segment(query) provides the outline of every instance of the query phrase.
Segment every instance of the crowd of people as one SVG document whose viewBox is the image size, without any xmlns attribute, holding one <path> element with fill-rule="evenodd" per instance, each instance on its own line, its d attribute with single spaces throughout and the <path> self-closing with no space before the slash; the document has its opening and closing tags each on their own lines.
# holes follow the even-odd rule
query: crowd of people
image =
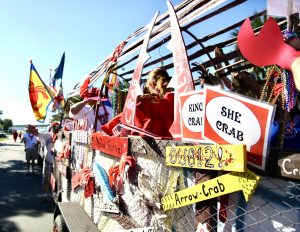
<svg viewBox="0 0 300 232">
<path fill-rule="evenodd" d="M 56 152 L 54 148 L 55 139 L 60 127 L 60 124 L 56 122 L 50 124 L 50 126 L 47 132 L 39 132 L 37 128 L 29 124 L 25 129 L 25 132 L 14 130 L 12 132 L 12 137 L 14 142 L 19 142 L 24 144 L 25 157 L 26 163 L 26 176 L 35 175 L 37 170 L 36 171 L 36 166 L 42 159 L 42 195 L 41 199 L 43 203 L 52 199 L 52 193 L 50 193 L 51 181 L 51 175 L 53 171 L 54 164 Z M 40 152 L 44 150 L 44 154 Z"/>
<path fill-rule="evenodd" d="M 42 201 L 44 202 L 52 199 L 52 194 L 48 192 L 51 188 L 51 176 L 53 172 L 54 164 L 55 160 L 56 152 L 54 148 L 54 144 L 56 140 L 59 129 L 59 123 L 56 122 L 52 123 L 47 132 L 39 132 L 34 126 L 28 125 L 27 130 L 25 135 L 24 133 L 24 139 L 26 155 L 27 165 L 27 173 L 29 173 L 29 164 L 31 160 L 32 170 L 34 170 L 35 161 L 38 157 L 38 151 L 37 146 L 43 146 L 45 152 L 43 157 L 42 176 Z M 29 146 L 34 149 L 28 149 L 27 146 Z"/>
</svg>

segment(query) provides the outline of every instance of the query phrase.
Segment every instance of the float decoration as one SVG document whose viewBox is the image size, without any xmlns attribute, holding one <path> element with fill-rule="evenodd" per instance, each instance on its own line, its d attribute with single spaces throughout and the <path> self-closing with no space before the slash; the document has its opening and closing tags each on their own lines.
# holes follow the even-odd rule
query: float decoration
<svg viewBox="0 0 300 232">
<path fill-rule="evenodd" d="M 269 141 L 269 132 L 275 109 L 274 105 L 261 102 L 233 93 L 209 86 L 205 86 L 205 99 L 204 130 L 203 136 L 207 139 L 217 144 L 245 144 L 247 149 L 247 163 L 262 170 L 265 170 L 268 153 Z"/>
<path fill-rule="evenodd" d="M 187 54 L 180 27 L 174 8 L 171 3 L 167 1 L 168 10 L 169 10 L 171 29 L 171 39 L 167 46 L 173 55 L 174 71 L 174 75 L 168 85 L 168 87 L 174 88 L 174 120 L 172 125 L 170 129 L 170 133 L 172 134 L 173 138 L 180 138 L 181 134 L 180 125 L 179 98 L 179 94 L 185 92 L 191 91 L 195 89 L 187 55 Z"/>
<path fill-rule="evenodd" d="M 181 93 L 179 96 L 180 100 L 181 126 L 181 137 L 183 141 L 202 142 L 208 142 L 203 138 L 204 122 L 204 99 L 205 97 L 204 93 L 204 89 L 200 90 L 190 91 L 186 93 Z"/>
<path fill-rule="evenodd" d="M 218 170 L 244 172 L 246 165 L 246 149 L 245 145 L 239 144 L 241 145 L 208 145 L 186 146 L 170 146 L 166 147 L 166 165 L 171 166 L 191 168 L 199 169 Z"/>
<path fill-rule="evenodd" d="M 177 208 L 192 204 L 206 200 L 224 195 L 238 191 L 242 190 L 246 201 L 248 201 L 254 192 L 259 181 L 260 177 L 254 173 L 248 170 L 244 173 L 233 172 L 225 175 L 223 175 L 205 182 L 201 183 L 189 188 L 185 189 L 163 197 L 161 201 L 163 206 L 163 210 L 166 211 L 175 208 Z"/>
<path fill-rule="evenodd" d="M 238 46 L 243 56 L 253 64 L 260 66 L 267 66 L 276 64 L 285 69 L 288 69 L 292 71 L 297 90 L 300 90 L 300 71 L 299 67 L 300 63 L 300 51 L 298 51 L 292 47 L 285 43 L 280 29 L 276 21 L 270 16 L 257 36 L 254 33 L 252 29 L 251 23 L 249 18 L 245 20 L 240 29 L 238 36 Z"/>
<path fill-rule="evenodd" d="M 128 137 L 121 137 L 109 136 L 101 134 L 101 132 L 96 132 L 91 135 L 91 145 L 92 149 L 98 150 L 105 153 L 116 157 L 120 157 L 123 155 L 127 155 L 128 153 Z"/>
<path fill-rule="evenodd" d="M 142 44 L 137 62 L 136 68 L 134 70 L 133 76 L 131 82 L 128 92 L 128 93 L 124 107 L 122 117 L 122 123 L 135 128 L 134 124 L 135 112 L 136 108 L 137 96 L 142 95 L 143 93 L 140 86 L 140 81 L 142 74 L 143 67 L 146 62 L 150 57 L 150 56 L 147 51 L 148 44 L 150 39 L 150 36 L 159 12 L 157 12 L 153 18 L 150 24 L 149 24 L 147 32 L 144 38 L 143 44 Z"/>
</svg>

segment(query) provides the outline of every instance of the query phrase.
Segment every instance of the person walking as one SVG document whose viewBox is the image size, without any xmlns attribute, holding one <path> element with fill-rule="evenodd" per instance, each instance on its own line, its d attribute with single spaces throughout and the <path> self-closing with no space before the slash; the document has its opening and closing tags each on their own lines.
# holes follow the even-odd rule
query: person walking
<svg viewBox="0 0 300 232">
<path fill-rule="evenodd" d="M 54 163 L 55 161 L 56 151 L 54 148 L 54 144 L 56 140 L 58 131 L 59 131 L 60 127 L 59 128 L 59 123 L 55 122 L 51 124 L 51 126 L 48 132 L 37 132 L 39 131 L 32 127 L 30 127 L 29 131 L 37 136 L 38 136 L 39 140 L 44 147 L 45 145 L 46 155 L 44 156 L 43 165 L 43 172 L 42 193 L 42 201 L 46 201 L 49 200 L 48 195 L 49 189 L 51 185 L 51 176 L 53 173 Z"/>
<path fill-rule="evenodd" d="M 13 130 L 13 139 L 15 143 L 16 141 L 18 136 L 18 132 L 15 130 Z"/>
<path fill-rule="evenodd" d="M 30 173 L 30 164 L 32 169 L 32 174 L 34 174 L 35 160 L 37 160 L 38 156 L 37 147 L 38 149 L 38 143 L 37 136 L 36 136 L 28 131 L 28 128 L 27 130 L 22 139 L 21 138 L 21 142 L 24 142 L 26 156 L 27 166 L 27 171 L 26 175 L 29 175 Z"/>
<path fill-rule="evenodd" d="M 21 130 L 18 134 L 18 136 L 21 142 L 22 138 L 22 132 Z"/>
</svg>

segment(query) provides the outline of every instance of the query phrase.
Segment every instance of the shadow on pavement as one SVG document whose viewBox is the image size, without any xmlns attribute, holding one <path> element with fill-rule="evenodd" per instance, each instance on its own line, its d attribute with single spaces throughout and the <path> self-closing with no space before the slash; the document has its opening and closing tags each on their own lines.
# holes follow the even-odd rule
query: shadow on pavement
<svg viewBox="0 0 300 232">
<path fill-rule="evenodd" d="M 26 162 L 18 160 L 9 160 L 4 162 L 0 162 L 0 232 L 9 231 L 23 231 L 22 228 L 17 228 L 17 226 L 8 219 L 15 216 L 38 217 L 42 217 L 44 213 L 53 213 L 55 205 L 54 202 L 41 202 L 41 197 L 42 179 L 41 168 L 36 165 L 35 174 L 26 175 Z"/>
<path fill-rule="evenodd" d="M 0 141 L 0 146 L 18 146 L 16 147 L 22 146 L 23 148 L 24 144 L 22 143 L 18 143 L 20 142 L 13 143 L 4 141 Z"/>
</svg>

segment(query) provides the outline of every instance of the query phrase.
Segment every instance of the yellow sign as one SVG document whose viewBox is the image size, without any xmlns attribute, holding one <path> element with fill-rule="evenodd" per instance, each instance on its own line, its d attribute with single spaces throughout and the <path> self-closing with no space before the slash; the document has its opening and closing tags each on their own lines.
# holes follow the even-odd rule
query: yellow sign
<svg viewBox="0 0 300 232">
<path fill-rule="evenodd" d="M 171 210 L 169 209 L 177 208 L 196 203 L 202 201 L 217 197 L 234 192 L 241 190 L 243 190 L 244 196 L 247 202 L 254 191 L 259 181 L 260 177 L 251 171 L 247 170 L 245 173 L 235 172 L 230 173 L 198 184 L 194 186 L 174 193 L 166 196 L 162 198 L 162 204 L 164 211 Z"/>
<path fill-rule="evenodd" d="M 241 144 L 237 145 L 209 145 L 187 146 L 170 146 L 166 147 L 166 165 L 172 166 L 192 168 L 201 169 L 220 170 L 229 171 L 244 172 L 246 164 L 246 146 Z"/>
</svg>

